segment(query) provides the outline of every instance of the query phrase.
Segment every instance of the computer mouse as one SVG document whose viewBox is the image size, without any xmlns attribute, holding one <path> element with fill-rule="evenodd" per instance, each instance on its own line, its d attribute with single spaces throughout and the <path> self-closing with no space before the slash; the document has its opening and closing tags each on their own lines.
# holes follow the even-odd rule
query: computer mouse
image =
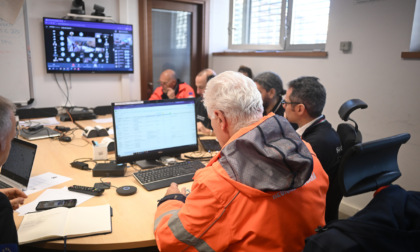
<svg viewBox="0 0 420 252">
<path fill-rule="evenodd" d="M 63 137 L 59 137 L 59 141 L 66 142 L 71 142 L 71 137 L 65 136 L 61 136 Z"/>
<path fill-rule="evenodd" d="M 137 190 L 137 187 L 133 186 L 123 186 L 118 188 L 116 189 L 118 190 L 116 190 L 119 195 L 123 196 L 127 196 L 135 194 Z"/>
</svg>

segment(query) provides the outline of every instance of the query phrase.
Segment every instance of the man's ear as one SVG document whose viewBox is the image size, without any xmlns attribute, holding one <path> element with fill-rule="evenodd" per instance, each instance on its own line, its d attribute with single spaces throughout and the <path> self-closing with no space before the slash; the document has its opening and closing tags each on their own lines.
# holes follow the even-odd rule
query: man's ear
<svg viewBox="0 0 420 252">
<path fill-rule="evenodd" d="M 305 106 L 304 104 L 298 104 L 296 105 L 295 106 L 295 112 L 299 115 L 303 115 L 305 112 L 306 111 Z"/>
<path fill-rule="evenodd" d="M 215 110 L 214 113 L 216 117 L 216 121 L 219 126 L 223 131 L 227 129 L 227 124 L 228 126 L 226 118 L 222 111 L 219 110 Z"/>
<path fill-rule="evenodd" d="M 276 90 L 273 88 L 271 88 L 268 92 L 270 98 L 273 99 L 273 97 L 277 96 L 276 95 Z"/>
</svg>

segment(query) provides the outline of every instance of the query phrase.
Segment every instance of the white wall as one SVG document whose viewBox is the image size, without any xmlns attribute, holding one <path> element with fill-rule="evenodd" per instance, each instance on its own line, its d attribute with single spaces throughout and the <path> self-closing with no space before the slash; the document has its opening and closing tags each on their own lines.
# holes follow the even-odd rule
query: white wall
<svg viewBox="0 0 420 252">
<path fill-rule="evenodd" d="M 113 21 L 121 23 L 133 24 L 134 36 L 134 52 L 135 56 L 134 60 L 135 68 L 133 74 L 71 74 L 70 93 L 70 101 L 73 106 L 82 106 L 93 107 L 101 105 L 108 105 L 112 102 L 128 100 L 136 100 L 140 99 L 140 67 L 139 63 L 138 8 L 137 1 L 123 0 L 116 1 L 110 0 L 103 0 L 99 1 L 89 0 L 85 0 L 86 14 L 89 15 L 93 12 L 93 5 L 96 4 L 105 7 L 105 14 L 112 17 Z M 30 42 L 31 46 L 34 93 L 35 100 L 32 107 L 43 107 L 62 106 L 66 104 L 66 99 L 55 81 L 54 74 L 47 74 L 45 67 L 45 54 L 42 21 L 43 17 L 63 18 L 70 11 L 72 1 L 42 0 L 27 0 Z M 62 74 L 57 74 L 57 78 L 62 88 L 65 89 L 65 85 Z M 65 74 L 68 81 L 69 75 Z"/>
<path fill-rule="evenodd" d="M 218 73 L 227 70 L 237 70 L 240 64 L 246 65 L 252 68 L 254 74 L 269 70 L 278 73 L 286 84 L 293 79 L 305 75 L 317 76 L 327 89 L 327 103 L 324 111 L 328 120 L 336 127 L 341 121 L 338 115 L 338 109 L 347 99 L 360 98 L 368 104 L 368 109 L 354 112 L 352 116 L 358 123 L 365 141 L 372 140 L 397 134 L 407 132 L 411 134 L 411 140 L 401 148 L 399 156 L 399 164 L 403 175 L 395 183 L 400 185 L 406 189 L 420 191 L 420 184 L 418 180 L 420 176 L 420 154 L 419 150 L 420 142 L 420 114 L 418 110 L 420 106 L 420 60 L 403 60 L 400 55 L 402 51 L 408 51 L 410 42 L 412 24 L 415 6 L 415 0 L 380 0 L 358 3 L 354 0 L 332 0 L 331 4 L 327 46 L 328 58 L 322 59 L 302 58 L 212 56 L 210 60 L 211 67 Z M 226 50 L 228 44 L 227 33 L 229 1 L 221 0 L 212 1 L 212 10 L 217 9 L 217 15 L 211 15 L 210 49 L 214 52 Z M 372 197 L 372 192 L 364 195 L 344 198 L 341 210 L 350 214 L 364 207 Z M 353 41 L 353 51 L 346 55 L 339 50 L 339 41 Z"/>
</svg>

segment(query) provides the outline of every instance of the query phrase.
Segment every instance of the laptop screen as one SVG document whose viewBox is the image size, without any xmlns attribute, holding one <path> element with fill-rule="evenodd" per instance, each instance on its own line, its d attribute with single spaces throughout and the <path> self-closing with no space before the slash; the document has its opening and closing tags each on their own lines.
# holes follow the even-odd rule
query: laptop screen
<svg viewBox="0 0 420 252">
<path fill-rule="evenodd" d="M 11 147 L 9 156 L 6 162 L 1 169 L 1 174 L 27 187 L 29 181 L 35 156 L 37 145 L 15 138 L 11 142 Z"/>
</svg>

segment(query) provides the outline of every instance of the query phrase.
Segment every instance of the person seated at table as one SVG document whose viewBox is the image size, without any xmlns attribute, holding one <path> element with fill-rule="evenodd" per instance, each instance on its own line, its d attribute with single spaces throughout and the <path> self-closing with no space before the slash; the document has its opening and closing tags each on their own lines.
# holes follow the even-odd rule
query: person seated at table
<svg viewBox="0 0 420 252">
<path fill-rule="evenodd" d="M 262 95 L 264 111 L 262 115 L 266 115 L 272 112 L 280 116 L 284 116 L 284 109 L 281 102 L 282 100 L 282 96 L 287 92 L 283 88 L 283 83 L 281 79 L 277 74 L 273 72 L 268 71 L 257 75 L 254 79 L 258 89 Z M 291 122 L 292 128 L 297 129 L 298 128 L 297 124 Z"/>
<path fill-rule="evenodd" d="M 290 82 L 283 103 L 285 110 L 285 116 L 291 123 L 295 123 L 299 126 L 296 131 L 302 138 L 310 144 L 315 152 L 328 176 L 330 182 L 334 181 L 336 177 L 342 148 L 340 139 L 337 133 L 322 113 L 326 102 L 326 90 L 317 77 L 301 77 Z M 341 201 L 341 193 L 336 190 L 328 190 L 327 197 L 327 202 Z M 327 207 L 326 216 L 327 221 L 339 218 L 336 211 L 331 211 Z"/>
<path fill-rule="evenodd" d="M 161 86 L 156 88 L 149 99 L 150 100 L 172 99 L 193 98 L 195 97 L 195 93 L 192 87 L 186 83 L 182 83 L 177 77 L 175 72 L 171 69 L 167 69 L 162 72 L 160 76 L 159 81 Z"/>
<path fill-rule="evenodd" d="M 28 197 L 20 189 L 13 188 L 0 189 L 0 247 L 1 251 L 18 251 L 18 243 L 17 232 L 13 216 L 13 210 L 17 209 L 24 203 L 24 199 Z M 0 167 L 7 161 L 11 147 L 11 142 L 16 134 L 16 122 L 14 114 L 15 108 L 14 104 L 4 97 L 0 96 Z"/>
<path fill-rule="evenodd" d="M 195 82 L 197 89 L 196 107 L 197 121 L 197 132 L 206 135 L 212 135 L 213 131 L 212 132 L 211 122 L 208 116 L 207 111 L 203 103 L 203 95 L 208 81 L 216 75 L 215 71 L 209 68 L 208 68 L 201 71 L 196 75 Z"/>
<path fill-rule="evenodd" d="M 259 74 L 253 79 L 256 84 L 258 89 L 262 95 L 264 111 L 263 115 L 266 115 L 272 112 L 283 117 L 284 113 L 284 109 L 281 103 L 282 97 L 286 92 L 283 88 L 283 83 L 279 75 L 273 72 L 268 71 Z"/>
<path fill-rule="evenodd" d="M 309 145 L 302 141 L 286 119 L 272 113 L 268 116 L 262 117 L 263 108 L 261 96 L 254 82 L 238 72 L 228 71 L 218 75 L 208 82 L 204 96 L 204 104 L 207 109 L 213 129 L 222 149 L 206 166 L 195 173 L 191 191 L 187 197 L 185 188 L 178 188 L 178 184 L 172 183 L 165 195 L 159 202 L 155 217 L 154 231 L 157 245 L 160 251 L 302 251 L 305 244 L 305 238 L 315 233 L 317 227 L 324 224 L 325 196 L 328 186 L 328 178 L 316 156 Z"/>
</svg>

